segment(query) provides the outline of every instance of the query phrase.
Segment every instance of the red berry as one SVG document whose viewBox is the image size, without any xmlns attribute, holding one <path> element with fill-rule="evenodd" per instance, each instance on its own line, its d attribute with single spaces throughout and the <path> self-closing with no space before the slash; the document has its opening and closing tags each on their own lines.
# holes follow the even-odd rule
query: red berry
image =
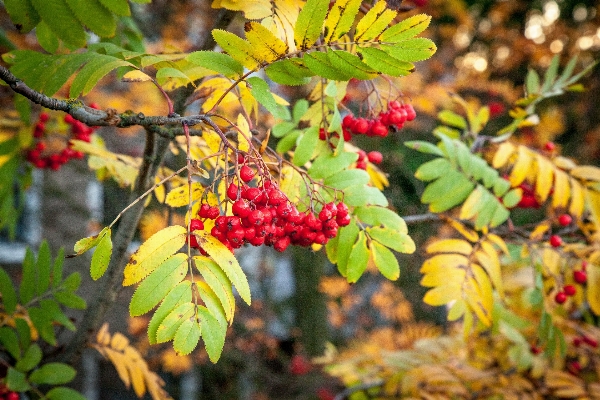
<svg viewBox="0 0 600 400">
<path fill-rule="evenodd" d="M 384 137 L 388 135 L 389 131 L 387 127 L 383 123 L 379 121 L 375 121 L 372 126 L 371 128 L 371 132 L 373 136 L 377 136 Z"/>
<path fill-rule="evenodd" d="M 358 134 L 366 134 L 368 130 L 369 125 L 366 119 L 362 118 L 358 118 L 355 122 L 352 131 Z"/>
<path fill-rule="evenodd" d="M 50 115 L 48 113 L 44 112 L 42 112 L 39 117 L 39 121 L 43 123 L 47 122 L 50 118 Z"/>
<path fill-rule="evenodd" d="M 409 121 L 413 121 L 416 117 L 416 112 L 411 104 L 404 104 L 403 109 L 406 111 L 407 115 L 406 120 Z"/>
<path fill-rule="evenodd" d="M 324 128 L 320 128 L 319 131 L 319 139 L 322 140 L 326 140 L 327 138 L 327 134 L 325 129 Z"/>
<path fill-rule="evenodd" d="M 382 154 L 380 152 L 376 151 L 372 151 L 367 154 L 368 161 L 375 164 L 379 164 L 382 162 L 383 158 Z"/>
<path fill-rule="evenodd" d="M 6 395 L 5 399 L 8 400 L 18 400 L 20 399 L 20 395 L 16 392 L 10 392 Z"/>
<path fill-rule="evenodd" d="M 349 114 L 345 116 L 342 121 L 342 127 L 344 128 L 349 129 L 354 126 L 355 120 L 355 119 L 353 115 Z"/>
<path fill-rule="evenodd" d="M 577 337 L 575 337 L 572 342 L 573 346 L 575 347 L 579 347 L 582 343 L 582 342 L 581 338 Z"/>
<path fill-rule="evenodd" d="M 364 161 L 357 161 L 356 166 L 357 170 L 358 169 L 366 170 L 367 166 L 366 162 Z"/>
<path fill-rule="evenodd" d="M 524 192 L 524 193 L 520 201 L 517 205 L 518 208 L 539 208 L 540 206 L 534 195 L 528 194 Z"/>
<path fill-rule="evenodd" d="M 241 180 L 247 183 L 253 179 L 255 174 L 253 170 L 248 166 L 247 165 L 243 165 L 240 169 L 239 173 L 240 175 Z"/>
<path fill-rule="evenodd" d="M 550 141 L 550 142 L 545 143 L 544 148 L 545 150 L 549 152 L 553 152 L 556 148 L 556 147 L 555 143 Z"/>
<path fill-rule="evenodd" d="M 396 100 L 395 100 L 388 102 L 388 109 L 398 109 L 402 108 L 402 106 L 400 102 Z"/>
<path fill-rule="evenodd" d="M 196 219 L 192 219 L 190 222 L 190 231 L 201 230 L 205 229 L 204 228 L 204 224 L 202 220 Z"/>
<path fill-rule="evenodd" d="M 246 189 L 246 190 L 242 192 L 242 198 L 243 198 L 250 201 L 255 201 L 260 197 L 261 193 L 260 189 L 253 187 L 251 187 Z"/>
<path fill-rule="evenodd" d="M 565 285 L 563 288 L 564 293 L 568 296 L 572 296 L 576 294 L 577 290 L 575 286 L 571 285 Z"/>
<path fill-rule="evenodd" d="M 556 294 L 554 299 L 557 304 L 562 304 L 566 302 L 567 298 L 567 294 L 565 292 L 561 291 L 557 293 Z"/>
<path fill-rule="evenodd" d="M 558 221 L 561 226 L 567 226 L 571 224 L 572 222 L 572 217 L 568 214 L 563 214 L 559 216 Z"/>
<path fill-rule="evenodd" d="M 567 364 L 567 369 L 570 373 L 574 375 L 578 375 L 582 368 L 580 363 L 577 361 L 572 361 Z"/>
<path fill-rule="evenodd" d="M 581 270 L 577 270 L 573 272 L 573 278 L 576 283 L 581 284 L 585 284 L 587 281 L 587 274 L 585 271 Z"/>
<path fill-rule="evenodd" d="M 232 201 L 237 199 L 238 197 L 238 186 L 231 182 L 226 191 L 226 193 L 229 199 L 232 200 Z"/>
<path fill-rule="evenodd" d="M 531 345 L 530 348 L 530 352 L 535 355 L 539 354 L 543 351 L 542 350 L 539 346 Z"/>
<path fill-rule="evenodd" d="M 264 220 L 264 215 L 262 211 L 260 210 L 253 210 L 248 216 L 247 218 L 250 224 L 254 226 L 259 226 L 263 224 Z"/>
<path fill-rule="evenodd" d="M 201 205 L 198 214 L 200 218 L 208 218 L 208 214 L 211 207 L 209 204 L 205 203 L 204 203 L 202 204 Z"/>
<path fill-rule="evenodd" d="M 291 241 L 289 237 L 288 236 L 284 236 L 276 241 L 273 246 L 276 251 L 283 252 L 290 245 Z"/>
<path fill-rule="evenodd" d="M 393 110 L 393 111 L 389 113 L 388 121 L 390 125 L 403 125 L 404 123 L 407 119 L 407 114 L 405 110 L 403 109 L 399 109 L 397 110 Z"/>
<path fill-rule="evenodd" d="M 338 215 L 336 218 L 337 225 L 341 227 L 349 225 L 351 221 L 351 219 L 350 215 L 347 214 L 342 216 L 338 214 Z"/>
<path fill-rule="evenodd" d="M 591 337 L 587 336 L 582 336 L 582 338 L 583 342 L 594 348 L 597 348 L 598 346 L 598 341 L 595 339 Z"/>
<path fill-rule="evenodd" d="M 236 201 L 235 201 L 232 207 L 232 210 L 233 214 L 238 216 L 241 218 L 245 218 L 249 216 L 249 215 L 252 211 L 250 207 L 244 200 L 240 199 Z"/>
<path fill-rule="evenodd" d="M 556 248 L 561 246 L 563 241 L 562 242 L 562 238 L 558 235 L 552 235 L 550 238 L 550 244 L 551 246 Z"/>
</svg>

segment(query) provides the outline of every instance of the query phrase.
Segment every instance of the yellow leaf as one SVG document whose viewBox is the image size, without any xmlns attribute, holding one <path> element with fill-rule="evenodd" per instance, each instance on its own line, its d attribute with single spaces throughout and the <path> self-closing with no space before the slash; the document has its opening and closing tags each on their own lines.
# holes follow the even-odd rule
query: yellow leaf
<svg viewBox="0 0 600 400">
<path fill-rule="evenodd" d="M 129 340 L 123 334 L 116 332 L 113 336 L 111 340 L 110 345 L 113 349 L 120 351 L 124 350 L 129 344 Z"/>
<path fill-rule="evenodd" d="M 484 188 L 479 184 L 474 191 L 470 194 L 463 204 L 459 215 L 459 219 L 465 220 L 470 219 L 476 215 L 480 210 L 482 206 L 481 200 L 484 194 Z"/>
<path fill-rule="evenodd" d="M 444 266 L 440 265 L 437 269 L 433 269 L 424 274 L 423 278 L 421 279 L 420 284 L 425 287 L 433 287 L 447 285 L 460 285 L 464 281 L 466 274 L 465 269 L 459 268 L 451 268 Z"/>
<path fill-rule="evenodd" d="M 565 157 L 559 156 L 552 158 L 552 161 L 556 167 L 566 171 L 569 171 L 577 166 L 572 160 Z"/>
<path fill-rule="evenodd" d="M 303 183 L 303 179 L 301 174 L 297 170 L 291 166 L 286 164 L 281 170 L 280 175 L 280 188 L 283 193 L 285 193 L 288 198 L 292 203 L 296 203 L 300 200 L 301 194 L 300 187 Z"/>
<path fill-rule="evenodd" d="M 474 276 L 478 286 L 478 291 L 480 298 L 476 303 L 481 306 L 481 311 L 487 319 L 486 325 L 491 325 L 493 304 L 493 293 L 492 284 L 489 277 L 481 266 L 472 263 L 471 270 Z M 480 319 L 482 318 L 475 308 L 475 311 Z M 485 319 L 481 320 L 485 323 Z"/>
<path fill-rule="evenodd" d="M 476 252 L 476 257 L 489 276 L 494 286 L 499 293 L 500 297 L 504 297 L 504 292 L 501 271 L 500 261 L 497 252 L 490 242 L 484 241 L 481 244 L 484 251 L 483 255 L 481 251 Z"/>
<path fill-rule="evenodd" d="M 122 77 L 122 81 L 127 82 L 142 82 L 154 80 L 150 76 L 140 70 L 133 70 L 128 72 Z"/>
<path fill-rule="evenodd" d="M 225 92 L 225 91 L 230 89 L 232 83 L 229 79 L 221 77 L 217 77 L 206 80 L 200 84 L 196 92 L 201 93 L 207 93 L 203 104 L 202 105 L 202 111 L 207 112 L 213 108 L 222 95 L 226 94 L 221 101 L 220 105 L 224 106 L 229 104 L 238 102 L 238 98 L 233 91 Z"/>
<path fill-rule="evenodd" d="M 560 270 L 560 266 L 562 262 L 561 254 L 553 249 L 549 248 L 544 248 L 542 251 L 542 260 L 544 267 L 548 269 L 552 274 L 558 275 Z"/>
<path fill-rule="evenodd" d="M 127 367 L 125 363 L 125 358 L 123 354 L 117 351 L 113 350 L 109 348 L 104 348 L 102 352 L 106 355 L 117 371 L 119 377 L 128 389 L 131 384 L 130 375 L 128 371 Z"/>
<path fill-rule="evenodd" d="M 518 157 L 516 162 L 513 166 L 509 179 L 512 187 L 518 186 L 530 175 L 533 165 L 533 153 L 524 146 L 518 146 Z"/>
<path fill-rule="evenodd" d="M 487 239 L 494 243 L 497 246 L 503 251 L 505 255 L 509 255 L 509 250 L 506 244 L 503 239 L 499 236 L 495 234 L 487 234 Z"/>
<path fill-rule="evenodd" d="M 198 241 L 201 246 L 219 266 L 225 273 L 229 279 L 233 284 L 242 298 L 247 304 L 251 304 L 251 297 L 250 290 L 247 279 L 237 260 L 231 251 L 217 239 L 208 232 L 204 231 L 194 231 L 194 235 L 197 237 Z"/>
<path fill-rule="evenodd" d="M 515 153 L 516 149 L 514 145 L 508 142 L 503 142 L 499 147 L 494 156 L 492 164 L 494 168 L 498 169 L 506 165 L 511 157 Z"/>
<path fill-rule="evenodd" d="M 484 303 L 482 296 L 482 292 L 477 282 L 474 278 L 468 277 L 464 290 L 465 299 L 470 309 L 472 309 L 475 314 L 482 323 L 487 326 L 491 326 L 491 312 L 489 312 Z"/>
<path fill-rule="evenodd" d="M 426 251 L 428 253 L 455 253 L 467 255 L 470 255 L 473 250 L 471 244 L 464 240 L 460 239 L 445 239 L 443 240 L 435 241 L 435 242 L 427 246 Z"/>
<path fill-rule="evenodd" d="M 164 203 L 166 194 L 164 185 L 160 185 L 155 188 L 154 193 L 154 194 L 156 198 L 159 203 Z M 159 183 L 161 180 L 159 176 L 155 177 L 155 184 Z"/>
<path fill-rule="evenodd" d="M 429 305 L 436 306 L 440 306 L 445 305 L 452 301 L 457 299 L 461 297 L 462 291 L 462 284 L 448 284 L 450 285 L 438 286 L 430 290 L 423 296 L 423 302 Z"/>
<path fill-rule="evenodd" d="M 283 41 L 275 36 L 269 29 L 257 22 L 251 22 L 246 24 L 245 29 L 246 38 L 253 47 L 255 55 L 260 59 L 266 60 L 268 63 L 276 60 L 287 53 L 288 47 Z"/>
<path fill-rule="evenodd" d="M 475 231 L 468 228 L 460 222 L 451 218 L 447 218 L 441 217 L 445 221 L 456 230 L 464 237 L 468 240 L 472 242 L 477 242 L 479 239 L 479 235 Z"/>
<path fill-rule="evenodd" d="M 371 163 L 367 163 L 367 168 L 366 170 L 370 177 L 370 181 L 372 185 L 381 190 L 384 190 L 385 187 L 389 186 L 389 182 L 385 173 L 384 173 L 377 167 Z"/>
<path fill-rule="evenodd" d="M 225 8 L 234 11 L 243 11 L 246 19 L 261 19 L 271 15 L 272 4 L 270 0 L 246 0 L 242 1 L 236 0 L 215 0 L 212 4 L 212 8 Z"/>
<path fill-rule="evenodd" d="M 420 270 L 421 273 L 427 273 L 431 271 L 434 271 L 440 268 L 466 268 L 469 264 L 468 258 L 462 255 L 456 254 L 438 254 L 426 260 L 423 264 Z"/>
<path fill-rule="evenodd" d="M 239 129 L 238 134 L 238 149 L 245 152 L 248 152 L 250 148 L 249 144 L 249 140 L 251 140 L 252 136 L 248 122 L 242 114 L 239 114 L 237 118 L 237 128 Z"/>
<path fill-rule="evenodd" d="M 588 206 L 589 207 L 592 219 L 597 230 L 600 230 L 600 193 L 590 190 L 586 190 L 585 193 Z"/>
<path fill-rule="evenodd" d="M 600 168 L 592 166 L 586 166 L 579 166 L 571 170 L 570 173 L 573 176 L 581 180 L 592 181 L 600 182 Z"/>
<path fill-rule="evenodd" d="M 555 208 L 562 208 L 566 210 L 570 196 L 570 190 L 569 179 L 568 175 L 564 172 L 560 170 L 555 170 L 555 178 L 554 191 L 552 201 L 552 206 Z"/>
<path fill-rule="evenodd" d="M 571 186 L 571 200 L 569 208 L 569 214 L 570 214 L 578 219 L 582 216 L 584 210 L 585 204 L 585 195 L 584 188 L 575 180 L 571 178 L 570 180 Z"/>
<path fill-rule="evenodd" d="M 172 207 L 178 207 L 187 206 L 190 201 L 190 197 L 189 186 L 186 182 L 186 184 L 173 189 L 167 194 L 165 200 L 166 204 Z M 193 202 L 199 200 L 204 192 L 204 188 L 203 185 L 197 182 L 192 182 L 191 186 L 192 190 L 191 201 Z"/>
<path fill-rule="evenodd" d="M 587 300 L 589 304 L 591 309 L 596 315 L 600 315 L 600 268 L 593 264 L 587 266 Z"/>
<path fill-rule="evenodd" d="M 549 194 L 552 187 L 553 181 L 553 167 L 550 161 L 544 157 L 536 153 L 537 171 L 537 175 L 536 179 L 535 192 L 538 198 L 538 201 L 541 203 L 545 202 Z"/>
<path fill-rule="evenodd" d="M 110 341 L 110 334 L 108 330 L 108 323 L 104 323 L 100 329 L 99 330 L 96 336 L 96 341 L 100 344 L 104 346 L 105 346 L 109 345 Z"/>
<path fill-rule="evenodd" d="M 144 371 L 140 366 L 145 364 L 144 360 L 140 356 L 138 352 L 134 349 L 130 347 L 127 347 L 124 353 L 131 379 L 132 386 L 137 396 L 141 398 L 145 394 L 146 390 Z"/>
<path fill-rule="evenodd" d="M 538 224 L 534 230 L 531 233 L 529 238 L 534 241 L 538 241 L 542 239 L 545 233 L 549 231 L 551 227 L 551 222 L 549 221 L 543 221 L 542 223 Z"/>
<path fill-rule="evenodd" d="M 467 309 L 467 305 L 465 301 L 462 299 L 458 299 L 451 307 L 449 311 L 448 312 L 447 319 L 450 321 L 455 321 L 462 317 L 465 313 Z"/>
<path fill-rule="evenodd" d="M 202 136 L 209 148 L 211 152 L 212 153 L 216 153 L 220 150 L 222 142 L 221 138 L 220 137 L 217 132 L 211 129 L 206 129 L 208 130 L 204 130 Z"/>
<path fill-rule="evenodd" d="M 128 286 L 139 282 L 158 267 L 162 262 L 175 253 L 184 245 L 187 235 L 187 229 L 181 225 L 176 225 L 165 228 L 151 236 L 148 240 L 141 244 L 140 248 L 132 255 L 129 262 L 125 268 L 123 285 Z"/>
</svg>

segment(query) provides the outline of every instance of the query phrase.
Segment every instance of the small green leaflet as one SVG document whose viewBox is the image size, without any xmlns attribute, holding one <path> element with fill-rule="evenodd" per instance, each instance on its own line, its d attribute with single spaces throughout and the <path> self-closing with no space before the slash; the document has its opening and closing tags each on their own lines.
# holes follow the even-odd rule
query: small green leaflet
<svg viewBox="0 0 600 400">
<path fill-rule="evenodd" d="M 397 280 L 400 275 L 400 268 L 397 260 L 395 256 L 388 248 L 376 241 L 371 241 L 370 244 L 371 256 L 375 264 L 381 273 L 388 279 L 393 280 Z"/>
<path fill-rule="evenodd" d="M 111 229 L 106 229 L 105 233 L 102 235 L 92 256 L 90 272 L 92 279 L 96 280 L 103 276 L 110 262 L 112 251 Z"/>
<path fill-rule="evenodd" d="M 372 239 L 379 242 L 383 245 L 401 253 L 412 254 L 416 249 L 414 242 L 411 237 L 406 234 L 403 234 L 395 230 L 381 227 L 371 227 L 367 228 L 367 232 Z"/>
<path fill-rule="evenodd" d="M 415 38 L 403 41 L 402 41 L 393 45 L 381 45 L 381 49 L 383 50 L 393 57 L 402 61 L 411 62 L 423 61 L 429 58 L 436 52 L 437 48 L 435 44 L 430 39 L 424 38 Z"/>
<path fill-rule="evenodd" d="M 352 249 L 358 237 L 360 231 L 355 219 L 353 217 L 349 225 L 340 229 L 338 233 L 337 264 L 338 270 L 342 276 L 347 277 L 348 271 L 348 263 Z"/>
<path fill-rule="evenodd" d="M 66 0 L 67 5 L 79 21 L 97 35 L 101 37 L 111 37 L 115 35 L 117 25 L 116 24 L 116 19 L 106 7 L 99 3 L 99 0 Z"/>
<path fill-rule="evenodd" d="M 211 362 L 216 363 L 220 357 L 221 353 L 223 349 L 226 335 L 227 325 L 218 323 L 220 322 L 204 307 L 200 306 L 198 308 L 198 313 L 197 317 L 199 318 L 204 343 Z"/>
<path fill-rule="evenodd" d="M 203 67 L 222 74 L 227 77 L 235 79 L 243 74 L 244 68 L 242 64 L 235 60 L 229 55 L 212 51 L 197 51 L 189 54 L 185 59 L 192 63 Z"/>
<path fill-rule="evenodd" d="M 321 34 L 322 29 L 328 10 L 329 3 L 321 0 L 308 0 L 302 8 L 299 14 L 294 27 L 294 40 L 298 49 L 305 50 L 314 44 Z"/>
<path fill-rule="evenodd" d="M 419 14 L 410 17 L 392 26 L 384 31 L 379 38 L 380 42 L 389 42 L 393 43 L 409 39 L 424 31 L 429 26 L 431 19 L 431 17 L 425 14 Z"/>
<path fill-rule="evenodd" d="M 263 60 L 257 59 L 252 47 L 248 41 L 243 39 L 232 33 L 224 30 L 214 29 L 212 32 L 213 37 L 219 46 L 229 54 L 232 58 L 240 63 L 247 68 L 251 70 L 257 69 Z"/>
<path fill-rule="evenodd" d="M 33 5 L 31 0 L 4 0 L 4 4 L 13 23 L 21 33 L 26 33 L 32 30 L 40 21 L 40 17 Z"/>
<path fill-rule="evenodd" d="M 2 303 L 6 312 L 10 315 L 14 313 L 16 309 L 17 301 L 17 297 L 15 289 L 11 280 L 9 276 L 4 269 L 0 268 L 0 293 L 2 293 Z"/>
<path fill-rule="evenodd" d="M 168 313 L 159 326 L 156 333 L 156 338 L 158 343 L 162 343 L 173 340 L 180 326 L 188 319 L 193 318 L 195 305 L 191 302 L 187 302 L 179 305 Z"/>
<path fill-rule="evenodd" d="M 361 231 L 358 235 L 358 240 L 354 244 L 350 253 L 349 256 L 347 265 L 346 276 L 349 283 L 356 283 L 366 269 L 369 259 L 370 253 L 367 244 L 367 239 L 365 233 Z"/>
<path fill-rule="evenodd" d="M 342 152 L 336 155 L 336 154 L 329 152 L 324 154 L 323 154 L 316 158 L 309 169 L 309 173 L 313 179 L 317 179 L 326 178 L 335 174 L 338 172 L 347 168 L 358 159 L 358 154 L 354 152 Z"/>
<path fill-rule="evenodd" d="M 286 120 L 290 120 L 290 113 L 287 108 L 277 103 L 267 83 L 262 79 L 258 77 L 251 77 L 247 79 L 252 96 L 262 105 L 275 117 L 281 119 Z"/>
<path fill-rule="evenodd" d="M 173 346 L 176 352 L 180 355 L 186 355 L 192 352 L 196 347 L 201 335 L 201 328 L 196 318 L 189 318 L 184 320 L 176 331 L 173 341 Z"/>
<path fill-rule="evenodd" d="M 38 369 L 34 371 L 29 375 L 28 380 L 33 383 L 38 384 L 45 384 L 56 385 L 68 383 L 76 376 L 76 370 L 70 366 L 62 363 L 53 362 L 45 364 Z"/>
<path fill-rule="evenodd" d="M 196 267 L 200 272 L 206 283 L 218 299 L 225 313 L 226 320 L 232 322 L 235 309 L 235 299 L 232 290 L 232 283 L 216 262 L 206 257 L 194 257 L 194 260 Z"/>
<path fill-rule="evenodd" d="M 148 336 L 150 344 L 157 344 L 157 333 L 159 327 L 172 310 L 176 308 L 180 305 L 191 301 L 192 297 L 191 285 L 191 281 L 182 281 L 172 290 L 169 293 L 164 299 L 161 304 L 155 312 L 148 326 Z"/>
<path fill-rule="evenodd" d="M 301 137 L 294 152 L 294 155 L 292 161 L 296 166 L 302 166 L 312 159 L 312 157 L 319 142 L 319 126 L 312 126 L 307 129 Z"/>
<path fill-rule="evenodd" d="M 363 62 L 370 67 L 387 75 L 394 76 L 404 76 L 408 75 L 414 71 L 414 64 L 395 58 L 383 50 L 373 47 L 364 47 L 357 50 L 362 56 Z"/>
<path fill-rule="evenodd" d="M 302 60 L 296 59 L 285 59 L 274 62 L 265 68 L 265 72 L 270 79 L 277 83 L 285 85 L 296 86 L 306 84 L 310 82 L 310 77 L 314 76 L 315 74 L 307 68 Z"/>
<path fill-rule="evenodd" d="M 45 395 L 47 399 L 52 400 L 86 400 L 86 398 L 78 392 L 73 389 L 66 387 L 55 387 L 48 391 Z"/>
<path fill-rule="evenodd" d="M 31 370 L 37 366 L 42 359 L 42 352 L 40 347 L 37 343 L 33 343 L 28 347 L 23 356 L 15 365 L 16 369 L 22 372 L 27 372 Z"/>
</svg>

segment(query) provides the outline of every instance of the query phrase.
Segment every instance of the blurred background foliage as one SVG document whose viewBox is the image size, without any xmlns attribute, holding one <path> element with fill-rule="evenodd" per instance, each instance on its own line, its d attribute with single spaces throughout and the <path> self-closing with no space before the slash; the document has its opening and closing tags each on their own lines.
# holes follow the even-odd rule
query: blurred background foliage
<svg viewBox="0 0 600 400">
<path fill-rule="evenodd" d="M 256 399 L 333 399 L 344 387 L 310 360 L 336 348 L 353 348 L 357 354 L 375 354 L 380 350 L 408 349 L 416 339 L 437 336 L 446 330 L 444 310 L 423 305 L 419 270 L 424 254 L 418 251 L 413 255 L 401 255 L 402 277 L 393 284 L 378 274 L 367 274 L 356 285 L 349 285 L 320 253 L 295 252 L 288 258 L 265 252 L 240 257 L 251 272 L 257 299 L 250 308 L 242 307 L 230 332 L 222 358 L 216 365 L 210 363 L 203 349 L 179 358 L 171 348 L 150 347 L 145 339 L 144 322 L 140 317 L 129 321 L 129 333 L 156 371 L 160 371 L 172 381 L 193 368 L 201 375 L 201 399 L 249 398 Z M 426 218 L 427 208 L 419 201 L 424 185 L 412 176 L 427 156 L 404 147 L 402 143 L 409 140 L 431 140 L 439 110 L 454 107 L 450 94 L 458 94 L 472 104 L 489 106 L 492 118 L 486 129 L 491 133 L 510 122 L 507 114 L 515 100 L 521 97 L 528 68 L 543 71 L 557 53 L 563 65 L 575 54 L 579 57 L 579 69 L 600 57 L 600 7 L 596 1 L 564 0 L 509 1 L 491 0 L 405 0 L 399 6 L 402 18 L 422 12 L 432 15 L 431 27 L 424 33 L 439 46 L 436 55 L 411 75 L 393 82 L 416 108 L 419 117 L 397 134 L 378 140 L 359 140 L 355 143 L 366 151 L 377 150 L 384 154 L 382 168 L 388 175 L 390 185 L 385 192 L 394 208 L 406 219 L 418 249 L 422 249 L 430 237 L 447 235 L 446 229 Z M 540 150 L 549 140 L 555 142 L 566 156 L 577 158 L 580 164 L 600 165 L 600 69 L 596 68 L 585 80 L 585 93 L 570 93 L 542 104 L 539 124 L 518 130 L 517 141 Z M 215 14 L 209 0 L 155 0 L 148 4 L 132 4 L 133 18 L 119 28 L 127 32 L 119 37 L 131 48 L 145 47 L 150 52 L 189 52 L 199 49 L 207 36 Z M 164 106 L 151 83 L 130 86 L 105 80 L 102 86 L 85 100 L 121 110 L 130 109 L 149 115 L 164 113 Z M 0 53 L 15 48 L 36 48 L 35 34 L 21 35 L 12 26 L 6 14 L 0 14 Z M 135 140 L 141 133 L 133 129 L 119 131 L 105 129 L 101 132 L 112 150 L 138 155 L 140 151 Z M 364 112 L 366 84 L 350 82 L 346 106 L 357 113 Z M 296 88 L 281 88 L 280 93 L 292 102 L 309 94 Z M 122 207 L 117 188 L 106 188 L 109 194 L 115 212 Z M 230 30 L 242 32 L 244 19 L 231 13 Z M 0 105 L 5 106 L 11 97 L 7 87 L 0 87 Z M 148 215 L 147 225 L 160 225 L 159 217 Z M 359 372 L 376 376 L 380 371 L 374 368 Z M 389 90 L 389 82 L 381 81 L 381 90 Z M 177 385 L 168 390 L 177 399 Z M 114 217 L 108 209 L 104 218 L 109 221 Z M 273 288 L 292 288 L 283 294 Z"/>
</svg>

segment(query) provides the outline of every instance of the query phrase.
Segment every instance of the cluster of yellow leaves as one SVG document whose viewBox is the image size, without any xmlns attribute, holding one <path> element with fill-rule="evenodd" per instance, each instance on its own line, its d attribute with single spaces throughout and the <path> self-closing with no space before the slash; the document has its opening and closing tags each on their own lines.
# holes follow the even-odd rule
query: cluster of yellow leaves
<svg viewBox="0 0 600 400">
<path fill-rule="evenodd" d="M 503 240 L 495 234 L 487 234 L 481 238 L 474 232 L 470 230 L 468 240 L 458 239 L 446 239 L 434 241 L 426 249 L 426 253 L 433 255 L 423 263 L 420 272 L 424 274 L 421 282 L 423 286 L 432 288 L 424 296 L 424 303 L 435 306 L 445 305 L 452 303 L 448 316 L 450 322 L 464 317 L 465 333 L 469 333 L 473 325 L 472 311 L 485 326 L 492 326 L 492 312 L 494 301 L 494 289 L 502 299 L 504 293 L 498 249 L 508 255 L 508 250 Z M 462 229 L 465 233 L 468 229 L 463 226 Z"/>
<path fill-rule="evenodd" d="M 115 366 L 120 378 L 128 388 L 132 386 L 137 396 L 141 398 L 147 391 L 151 396 L 153 400 L 163 400 L 173 399 L 163 390 L 164 382 L 160 377 L 149 369 L 147 364 L 140 354 L 134 347 L 130 345 L 129 341 L 124 335 L 117 333 L 111 335 L 108 329 L 108 324 L 105 323 L 98 332 L 96 337 L 96 341 L 92 346 Z"/>
</svg>

